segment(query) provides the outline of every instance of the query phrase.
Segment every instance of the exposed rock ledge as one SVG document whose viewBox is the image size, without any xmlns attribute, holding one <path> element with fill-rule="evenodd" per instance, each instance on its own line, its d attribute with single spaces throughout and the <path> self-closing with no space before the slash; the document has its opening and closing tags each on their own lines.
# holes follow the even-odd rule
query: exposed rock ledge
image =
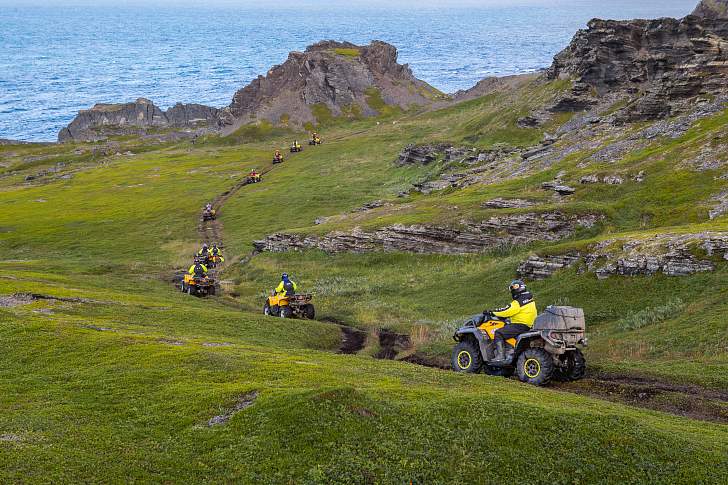
<svg viewBox="0 0 728 485">
<path fill-rule="evenodd" d="M 219 109 L 197 104 L 177 104 L 164 112 L 151 101 L 144 98 L 139 98 L 134 102 L 119 104 L 97 104 L 90 109 L 80 111 L 71 123 L 60 131 L 58 137 L 59 142 L 74 141 L 93 141 L 105 138 L 109 135 L 121 135 L 134 133 L 139 130 L 172 128 L 194 128 L 208 126 L 216 126 Z"/>
<path fill-rule="evenodd" d="M 578 227 L 593 227 L 603 216 L 593 214 L 579 215 L 569 215 L 559 212 L 539 213 L 529 213 L 495 217 L 479 222 L 461 221 L 461 226 L 457 228 L 432 225 L 395 225 L 368 232 L 356 228 L 348 232 L 333 232 L 321 237 L 286 234 L 274 234 L 253 243 L 258 251 L 278 252 L 297 251 L 309 249 L 319 249 L 330 253 L 349 252 L 359 253 L 379 251 L 397 251 L 434 254 L 459 254 L 476 253 L 495 248 L 527 244 L 537 241 L 556 241 L 571 236 Z"/>
<path fill-rule="evenodd" d="M 531 279 L 541 279 L 548 278 L 560 269 L 571 267 L 583 260 L 584 265 L 580 270 L 594 271 L 599 278 L 605 278 L 615 274 L 625 276 L 663 274 L 670 276 L 679 276 L 715 270 L 715 256 L 728 260 L 728 233 L 724 232 L 703 233 L 678 235 L 670 234 L 661 234 L 642 240 L 607 240 L 595 245 L 586 252 L 572 252 L 567 254 L 543 256 L 533 255 L 519 265 L 517 271 L 520 277 Z M 701 251 L 705 253 L 704 258 L 694 254 Z"/>
</svg>

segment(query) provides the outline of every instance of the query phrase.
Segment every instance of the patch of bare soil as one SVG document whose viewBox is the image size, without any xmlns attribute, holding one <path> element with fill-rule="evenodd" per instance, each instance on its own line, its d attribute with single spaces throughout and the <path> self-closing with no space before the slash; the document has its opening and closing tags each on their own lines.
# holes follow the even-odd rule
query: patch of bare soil
<svg viewBox="0 0 728 485">
<path fill-rule="evenodd" d="M 320 321 L 335 324 L 341 328 L 341 343 L 337 353 L 342 354 L 355 354 L 362 350 L 366 344 L 367 336 L 366 332 L 346 325 L 344 322 L 334 317 L 327 316 L 320 319 Z"/>
<path fill-rule="evenodd" d="M 654 410 L 698 420 L 728 424 L 728 392 L 704 388 L 694 385 L 677 384 L 647 377 L 618 374 L 595 373 L 577 382 L 554 382 L 552 387 L 558 390 L 595 397 L 636 407 Z"/>
<path fill-rule="evenodd" d="M 11 295 L 6 295 L 0 296 L 0 307 L 11 307 L 28 304 L 38 300 L 47 300 L 77 303 L 100 303 L 98 301 L 82 298 L 74 298 L 58 297 L 34 293 L 16 293 Z"/>
<path fill-rule="evenodd" d="M 258 391 L 252 391 L 239 397 L 237 401 L 233 407 L 222 414 L 212 417 L 207 424 L 210 427 L 227 424 L 226 423 L 231 419 L 233 415 L 251 406 L 254 402 L 258 395 Z"/>
<path fill-rule="evenodd" d="M 0 296 L 0 307 L 6 307 L 4 308 L 12 307 L 29 304 L 35 301 L 30 294 L 14 294 L 12 295 Z"/>
<path fill-rule="evenodd" d="M 401 351 L 411 348 L 411 343 L 410 336 L 406 334 L 398 334 L 388 329 L 381 328 L 377 330 L 380 348 L 375 357 L 381 359 L 393 360 Z"/>
<path fill-rule="evenodd" d="M 341 326 L 342 338 L 338 353 L 343 354 L 356 354 L 365 346 L 367 337 L 366 332 L 346 326 Z"/>
</svg>

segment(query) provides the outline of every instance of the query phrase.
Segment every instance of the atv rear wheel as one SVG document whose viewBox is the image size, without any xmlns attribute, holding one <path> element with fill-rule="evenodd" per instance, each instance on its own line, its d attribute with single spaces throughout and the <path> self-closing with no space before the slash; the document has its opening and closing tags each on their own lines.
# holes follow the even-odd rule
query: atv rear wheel
<svg viewBox="0 0 728 485">
<path fill-rule="evenodd" d="M 554 370 L 554 366 L 551 355 L 542 348 L 528 348 L 518 356 L 516 368 L 518 378 L 523 382 L 541 386 L 546 385 L 551 378 Z"/>
<path fill-rule="evenodd" d="M 313 320 L 315 317 L 315 309 L 313 305 L 311 304 L 307 304 L 302 308 L 303 314 L 305 318 Z"/>
<path fill-rule="evenodd" d="M 456 372 L 473 373 L 477 373 L 480 369 L 482 365 L 482 357 L 478 348 L 470 340 L 465 340 L 458 343 L 453 350 L 451 360 L 452 367 Z"/>
<path fill-rule="evenodd" d="M 284 306 L 280 308 L 280 317 L 283 318 L 291 318 L 293 315 L 293 311 L 290 306 Z"/>
<path fill-rule="evenodd" d="M 583 354 L 580 349 L 576 349 L 568 352 L 565 356 L 565 366 L 560 368 L 556 368 L 554 372 L 554 378 L 555 378 L 561 381 L 575 381 L 583 378 L 586 373 L 586 361 Z"/>
</svg>

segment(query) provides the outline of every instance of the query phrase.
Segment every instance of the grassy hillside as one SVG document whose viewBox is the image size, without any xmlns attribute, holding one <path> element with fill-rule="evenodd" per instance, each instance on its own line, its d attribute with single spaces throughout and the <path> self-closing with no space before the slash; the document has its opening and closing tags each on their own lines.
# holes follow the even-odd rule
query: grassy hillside
<svg viewBox="0 0 728 485">
<path fill-rule="evenodd" d="M 614 238 L 727 230 L 728 217 L 707 218 L 710 198 L 727 186 L 719 170 L 696 171 L 684 164 L 710 143 L 724 157 L 721 141 L 728 111 L 703 119 L 676 139 L 656 138 L 613 161 L 587 161 L 600 150 L 646 127 L 634 125 L 598 145 L 576 149 L 547 167 L 464 188 L 397 196 L 415 183 L 438 177 L 446 165 L 397 167 L 394 162 L 405 144 L 446 142 L 486 148 L 532 146 L 570 118 L 561 114 L 541 128 L 520 129 L 515 121 L 566 89 L 566 83 L 528 82 L 516 88 L 428 113 L 404 113 L 328 127 L 321 147 L 308 147 L 265 174 L 263 182 L 234 192 L 219 211 L 228 261 L 251 254 L 252 242 L 274 232 L 316 234 L 415 223 L 447 224 L 539 210 L 602 214 L 602 222 L 563 241 L 508 247 L 474 255 L 282 253 L 262 253 L 224 268 L 224 296 L 202 300 L 181 294 L 171 283 L 201 241 L 197 226 L 202 205 L 235 185 L 253 167 L 268 170 L 273 149 L 305 136 L 267 127 L 243 129 L 230 137 L 156 145 L 134 138 L 116 140 L 111 151 L 90 145 L 0 146 L 0 244 L 5 269 L 0 277 L 0 339 L 0 482 L 108 482 L 133 481 L 279 483 L 430 483 L 461 482 L 592 483 L 597 482 L 720 483 L 727 478 L 728 418 L 726 262 L 716 261 L 716 270 L 683 277 L 653 276 L 596 278 L 595 273 L 567 269 L 546 280 L 529 282 L 541 308 L 554 302 L 584 307 L 587 317 L 589 369 L 612 375 L 652 378 L 711 398 L 712 422 L 696 419 L 683 402 L 660 403 L 664 412 L 637 408 L 626 395 L 617 403 L 567 392 L 570 388 L 539 389 L 501 378 L 465 375 L 375 358 L 378 328 L 408 335 L 413 345 L 397 357 L 416 355 L 437 363 L 448 360 L 452 332 L 464 317 L 507 302 L 507 286 L 520 262 L 533 252 L 558 254 Z M 284 270 L 315 295 L 319 321 L 289 321 L 261 316 L 264 295 Z M 360 355 L 340 355 L 341 331 L 337 321 L 370 334 Z M 537 209 L 482 209 L 481 202 L 497 197 L 522 197 L 540 202 Z M 540 187 L 561 172 L 562 180 L 578 189 L 573 196 L 560 200 Z M 595 173 L 623 175 L 622 185 L 578 183 L 582 176 Z M 351 212 L 378 198 L 389 204 L 371 211 Z M 639 171 L 647 173 L 643 183 L 630 178 Z"/>
</svg>

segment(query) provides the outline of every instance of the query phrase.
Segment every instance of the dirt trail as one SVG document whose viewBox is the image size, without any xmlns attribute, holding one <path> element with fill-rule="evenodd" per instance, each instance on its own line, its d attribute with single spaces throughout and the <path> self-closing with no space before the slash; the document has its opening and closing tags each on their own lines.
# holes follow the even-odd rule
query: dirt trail
<svg viewBox="0 0 728 485">
<path fill-rule="evenodd" d="M 698 420 L 728 424 L 728 392 L 710 389 L 694 385 L 678 384 L 654 378 L 597 372 L 592 372 L 584 379 L 574 382 L 554 382 L 551 387 L 557 390 L 585 395 L 636 407 L 654 410 Z"/>
</svg>

